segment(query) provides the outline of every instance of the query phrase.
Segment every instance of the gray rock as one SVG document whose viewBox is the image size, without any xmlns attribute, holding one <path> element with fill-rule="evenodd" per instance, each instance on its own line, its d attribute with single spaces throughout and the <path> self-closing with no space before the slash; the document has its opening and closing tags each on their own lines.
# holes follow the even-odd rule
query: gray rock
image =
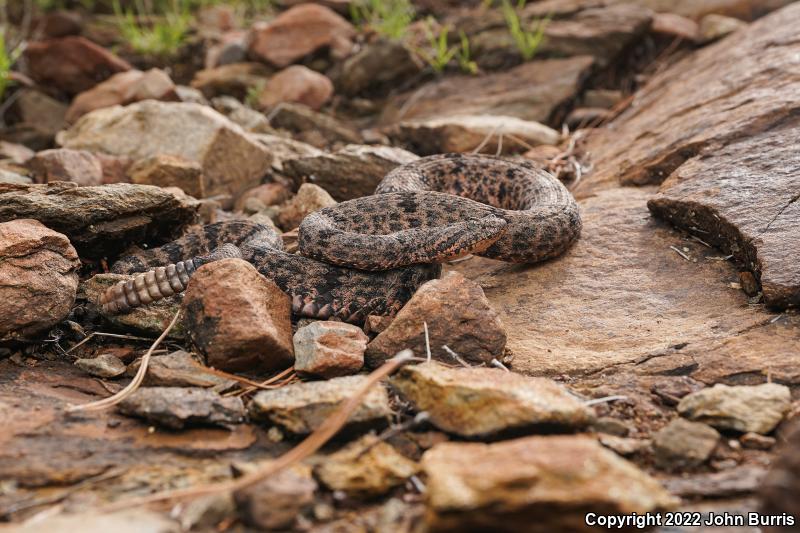
<svg viewBox="0 0 800 533">
<path fill-rule="evenodd" d="M 208 369 L 191 354 L 181 350 L 169 354 L 153 356 L 150 361 L 143 383 L 147 386 L 178 387 L 196 387 L 211 388 L 220 393 L 236 385 L 235 381 L 218 376 L 203 370 Z M 137 360 L 129 365 L 127 372 L 131 377 L 138 371 L 141 360 Z"/>
<path fill-rule="evenodd" d="M 48 227 L 66 235 L 82 257 L 95 258 L 115 256 L 133 242 L 166 241 L 175 237 L 185 226 L 195 220 L 198 204 L 194 199 L 176 195 L 159 187 L 119 183 L 109 185 L 80 187 L 71 183 L 60 182 L 46 185 L 22 185 L 0 184 L 0 222 L 21 218 L 32 218 L 38 220 Z"/>
<path fill-rule="evenodd" d="M 494 368 L 450 368 L 437 363 L 427 363 L 402 367 L 391 380 L 392 387 L 418 411 L 428 412 L 431 422 L 441 430 L 467 437 L 485 436 L 508 430 L 546 425 L 567 428 L 580 428 L 588 425 L 594 416 L 592 411 L 560 385 L 549 379 L 529 377 Z"/>
<path fill-rule="evenodd" d="M 314 156 L 297 158 L 286 161 L 284 172 L 300 184 L 305 177 L 312 183 L 324 189 L 338 202 L 373 194 L 376 187 L 387 173 L 398 166 L 412 162 L 419 158 L 414 154 L 400 148 L 381 146 L 349 145 L 331 154 L 324 153 Z"/>
<path fill-rule="evenodd" d="M 711 427 L 702 423 L 690 422 L 680 418 L 676 418 L 654 435 L 653 440 L 656 462 L 659 467 L 667 469 L 673 469 L 692 468 L 698 466 L 708 460 L 720 440 L 720 434 Z"/>
<path fill-rule="evenodd" d="M 301 104 L 282 103 L 271 112 L 271 123 L 274 127 L 281 128 L 297 133 L 312 132 L 319 136 L 324 142 L 331 143 L 341 142 L 346 143 L 361 143 L 361 137 L 355 130 L 329 115 L 315 111 Z"/>
<path fill-rule="evenodd" d="M 683 398 L 677 408 L 681 415 L 692 420 L 702 421 L 719 429 L 727 429 L 744 432 L 753 432 L 763 434 L 771 432 L 781 421 L 791 407 L 791 395 L 789 387 L 772 383 L 767 383 L 755 386 L 729 386 L 722 384 L 693 393 Z"/>
<path fill-rule="evenodd" d="M 279 472 L 249 488 L 235 493 L 235 498 L 239 511 L 246 523 L 261 530 L 283 530 L 292 529 L 297 520 L 303 512 L 308 510 L 313 506 L 315 493 L 318 487 L 316 482 L 312 476 L 310 468 L 302 464 L 298 464 Z"/>
<path fill-rule="evenodd" d="M 374 91 L 383 89 L 394 82 L 403 81 L 421 71 L 423 66 L 419 59 L 403 43 L 392 40 L 380 40 L 373 43 L 366 44 L 363 48 L 345 60 L 342 64 L 341 71 L 336 78 L 336 85 L 338 90 L 347 95 L 352 96 L 365 91 Z"/>
<path fill-rule="evenodd" d="M 367 380 L 366 376 L 358 375 L 334 378 L 326 381 L 298 383 L 271 390 L 261 391 L 255 395 L 250 405 L 250 414 L 253 419 L 277 424 L 294 433 L 301 434 L 309 433 L 321 425 L 330 414 L 352 395 L 355 390 Z M 376 385 L 370 391 L 348 421 L 348 423 L 375 423 L 390 417 L 392 412 L 387 391 L 382 385 Z"/>
<path fill-rule="evenodd" d="M 245 411 L 243 401 L 238 397 L 230 397 L 224 398 L 217 393 L 208 389 L 175 387 L 144 387 L 139 389 L 119 404 L 119 409 L 122 413 L 142 418 L 150 422 L 172 429 L 182 429 L 187 426 L 206 425 L 225 425 L 240 423 L 244 418 Z"/>
<path fill-rule="evenodd" d="M 126 370 L 125 364 L 118 358 L 111 354 L 101 354 L 94 358 L 77 359 L 74 364 L 78 367 L 92 375 L 102 378 L 113 378 L 124 374 Z"/>
<path fill-rule="evenodd" d="M 674 507 L 679 502 L 663 489 L 658 481 L 587 436 L 534 436 L 491 444 L 473 443 L 439 443 L 423 455 L 422 464 L 427 480 L 427 525 L 437 531 L 456 531 L 482 529 L 494 531 L 561 532 L 586 530 L 585 519 L 587 513 L 610 514 L 646 513 Z"/>
<path fill-rule="evenodd" d="M 66 147 L 128 156 L 134 159 L 143 159 L 163 153 L 182 157 L 200 164 L 206 179 L 206 194 L 210 196 L 225 194 L 235 195 L 258 184 L 272 162 L 267 150 L 236 124 L 209 107 L 190 103 L 144 101 L 123 107 L 115 106 L 94 111 L 84 116 L 71 128 L 59 134 L 58 142 Z"/>
<path fill-rule="evenodd" d="M 354 374 L 360 370 L 364 363 L 364 353 L 369 339 L 359 327 L 347 323 L 330 321 L 315 321 L 308 325 L 298 329 L 293 338 L 295 357 L 295 369 L 298 373 L 314 375 L 325 378 Z"/>
</svg>

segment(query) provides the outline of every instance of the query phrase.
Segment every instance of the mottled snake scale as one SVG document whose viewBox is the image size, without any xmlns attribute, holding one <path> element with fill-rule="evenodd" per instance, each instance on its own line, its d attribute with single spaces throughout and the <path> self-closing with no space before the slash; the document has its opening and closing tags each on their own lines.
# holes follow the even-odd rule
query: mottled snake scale
<svg viewBox="0 0 800 533">
<path fill-rule="evenodd" d="M 373 195 L 347 201 L 309 214 L 299 227 L 299 254 L 285 253 L 281 237 L 273 229 L 248 221 L 227 221 L 190 229 L 184 236 L 163 246 L 116 261 L 111 271 L 118 273 L 142 273 L 107 290 L 101 301 L 107 313 L 120 313 L 184 290 L 192 273 L 203 264 L 228 257 L 242 257 L 291 296 L 294 315 L 317 318 L 333 318 L 353 323 L 362 323 L 368 315 L 393 315 L 408 301 L 420 284 L 440 276 L 441 263 L 470 253 L 509 262 L 534 263 L 560 255 L 578 238 L 582 223 L 574 198 L 558 180 L 532 164 L 479 155 L 445 154 L 420 159 L 391 171 L 381 182 Z"/>
</svg>

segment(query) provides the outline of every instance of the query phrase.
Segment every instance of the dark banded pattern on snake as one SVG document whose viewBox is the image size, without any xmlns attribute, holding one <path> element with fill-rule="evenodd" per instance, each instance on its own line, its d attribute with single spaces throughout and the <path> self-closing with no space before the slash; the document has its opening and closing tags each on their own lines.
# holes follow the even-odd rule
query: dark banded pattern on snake
<svg viewBox="0 0 800 533">
<path fill-rule="evenodd" d="M 299 229 L 299 254 L 285 253 L 280 236 L 269 228 L 248 221 L 230 221 L 194 228 L 181 238 L 158 248 L 117 261 L 112 270 L 119 273 L 148 272 L 108 290 L 101 301 L 107 312 L 119 312 L 183 290 L 192 272 L 203 264 L 226 257 L 242 257 L 291 296 L 295 315 L 319 318 L 333 318 L 360 324 L 369 314 L 392 315 L 402 307 L 419 285 L 440 275 L 439 263 L 471 253 L 506 261 L 532 263 L 552 258 L 564 252 L 579 236 L 581 223 L 576 202 L 560 181 L 530 163 L 517 163 L 487 156 L 447 154 L 423 158 L 389 172 L 372 196 L 350 200 L 311 214 L 304 219 Z"/>
</svg>

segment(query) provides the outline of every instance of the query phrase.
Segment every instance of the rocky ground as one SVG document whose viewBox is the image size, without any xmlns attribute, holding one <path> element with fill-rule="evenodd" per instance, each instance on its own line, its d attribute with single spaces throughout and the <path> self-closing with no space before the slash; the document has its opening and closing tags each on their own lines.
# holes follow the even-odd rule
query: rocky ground
<svg viewBox="0 0 800 533">
<path fill-rule="evenodd" d="M 37 531 L 592 531 L 584 516 L 679 511 L 704 514 L 763 512 L 762 523 L 716 527 L 664 522 L 656 531 L 796 531 L 800 521 L 800 404 L 800 201 L 800 4 L 787 1 L 542 0 L 528 3 L 428 0 L 354 3 L 347 0 L 251 2 L 13 2 L 5 7 L 5 64 L 0 56 L 0 378 L 0 516 L 10 530 Z M 292 318 L 289 298 L 247 263 L 233 258 L 201 267 L 185 293 L 123 315 L 107 315 L 98 304 L 100 293 L 125 276 L 108 273 L 112 262 L 129 251 L 166 242 L 196 223 L 246 218 L 278 227 L 289 250 L 296 249 L 297 225 L 310 211 L 371 193 L 387 171 L 423 156 L 447 151 L 491 153 L 535 161 L 563 180 L 580 203 L 584 226 L 580 241 L 560 258 L 526 267 L 473 257 L 446 264 L 444 276 L 421 287 L 394 319 L 371 316 L 363 326 Z M 361 400 L 330 441 L 301 460 L 285 460 L 324 433 L 349 398 L 363 388 Z M 69 408 L 111 396 L 129 384 L 147 354 L 149 365 L 140 388 L 110 409 L 78 412 Z M 405 365 L 374 386 L 368 376 L 405 348 L 432 361 Z M 145 505 L 134 498 L 208 484 L 219 490 Z"/>
</svg>

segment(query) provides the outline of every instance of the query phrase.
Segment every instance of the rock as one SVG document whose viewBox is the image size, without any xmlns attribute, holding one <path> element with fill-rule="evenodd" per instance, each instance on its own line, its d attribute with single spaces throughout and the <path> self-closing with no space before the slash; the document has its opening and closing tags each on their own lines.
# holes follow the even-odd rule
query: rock
<svg viewBox="0 0 800 533">
<path fill-rule="evenodd" d="M 446 345 L 463 359 L 473 363 L 487 363 L 493 359 L 502 357 L 506 342 L 506 333 L 499 317 L 486 298 L 481 287 L 457 273 L 450 273 L 440 279 L 430 281 L 421 286 L 413 296 L 398 313 L 387 329 L 382 332 L 368 345 L 365 356 L 368 367 L 377 367 L 403 349 L 412 349 L 418 357 L 426 354 L 424 324 L 427 323 L 430 348 L 433 358 L 450 363 L 454 360 L 441 346 Z"/>
<path fill-rule="evenodd" d="M 243 211 L 248 201 L 255 200 L 261 206 L 258 211 L 266 207 L 280 204 L 289 199 L 292 193 L 287 187 L 279 183 L 265 183 L 249 190 L 242 194 L 237 201 L 235 207 L 236 211 Z"/>
<path fill-rule="evenodd" d="M 34 128 L 37 138 L 37 145 L 28 142 L 24 143 L 29 147 L 38 150 L 42 150 L 51 147 L 53 139 L 57 133 L 66 127 L 66 114 L 69 107 L 61 102 L 42 92 L 25 88 L 19 90 L 16 95 L 15 109 L 22 125 Z"/>
<path fill-rule="evenodd" d="M 337 203 L 326 191 L 317 185 L 307 183 L 301 185 L 296 195 L 287 202 L 281 206 L 280 211 L 276 219 L 277 225 L 286 231 L 296 228 L 307 215 L 312 212 L 320 209 L 334 205 Z"/>
<path fill-rule="evenodd" d="M 40 531 L 47 531 L 51 533 L 70 533 L 78 530 L 84 533 L 104 533 L 111 531 L 118 533 L 178 533 L 182 531 L 180 524 L 170 519 L 163 513 L 142 509 L 130 509 L 111 513 L 98 511 L 80 512 L 72 514 L 59 513 L 45 517 L 41 520 L 14 525 L 16 530 L 26 533 L 34 533 Z"/>
<path fill-rule="evenodd" d="M 213 528 L 221 522 L 236 513 L 236 506 L 233 496 L 228 493 L 205 495 L 186 502 L 170 516 L 177 518 L 180 523 L 181 531 L 204 530 Z"/>
<path fill-rule="evenodd" d="M 610 109 L 616 106 L 624 97 L 622 91 L 609 89 L 589 89 L 582 95 L 582 105 L 585 107 Z"/>
<path fill-rule="evenodd" d="M 668 406 L 677 406 L 681 399 L 691 393 L 701 390 L 705 387 L 702 383 L 688 376 L 676 376 L 674 377 L 664 378 L 655 382 L 651 387 L 651 392 L 658 397 L 661 403 Z"/>
<path fill-rule="evenodd" d="M 0 168 L 0 183 L 5 184 L 15 184 L 24 185 L 32 183 L 32 179 L 26 176 Z"/>
<path fill-rule="evenodd" d="M 118 253 L 133 241 L 140 242 L 170 240 L 187 224 L 194 220 L 197 204 L 189 199 L 178 197 L 158 187 L 128 184 L 115 184 L 92 187 L 78 187 L 74 184 L 56 183 L 45 185 L 0 185 L 0 222 L 21 218 L 35 218 L 50 228 L 65 234 L 82 257 L 109 257 Z"/>
<path fill-rule="evenodd" d="M 192 341 L 206 357 L 208 365 L 226 371 L 250 371 L 282 369 L 291 365 L 294 361 L 291 324 L 291 303 L 288 295 L 282 292 L 275 284 L 259 274 L 253 265 L 241 259 L 226 259 L 207 264 L 199 268 L 190 280 L 184 296 L 183 306 L 187 332 Z"/>
<path fill-rule="evenodd" d="M 580 376 L 596 372 L 628 369 L 653 375 L 688 372 L 712 359 L 725 363 L 731 371 L 738 363 L 713 354 L 713 345 L 730 353 L 724 346 L 740 335 L 765 325 L 774 315 L 747 305 L 747 296 L 720 281 L 735 278 L 737 271 L 727 262 L 704 258 L 720 255 L 696 242 L 685 240 L 676 231 L 648 217 L 646 202 L 652 195 L 653 189 L 629 187 L 601 192 L 579 201 L 583 226 L 581 237 L 563 256 L 533 268 L 477 258 L 447 267 L 479 281 L 492 308 L 496 310 L 508 334 L 507 350 L 514 355 L 514 371 L 541 376 Z M 766 342 L 755 350 L 760 354 L 777 352 L 769 358 L 790 373 L 792 364 L 784 345 L 791 332 L 776 339 L 760 336 Z M 687 345 L 676 357 L 691 349 L 693 357 L 678 359 L 667 357 L 672 346 Z M 687 248 L 696 262 L 686 261 L 669 247 Z M 758 358 L 754 354 L 746 364 L 752 370 Z M 649 367 L 659 362 L 675 366 Z"/>
<path fill-rule="evenodd" d="M 676 38 L 691 42 L 697 41 L 699 37 L 699 27 L 698 23 L 691 19 L 674 13 L 657 13 L 653 15 L 651 32 L 671 38 Z"/>
<path fill-rule="evenodd" d="M 431 423 L 441 430 L 465 437 L 480 437 L 515 429 L 527 429 L 537 426 L 554 426 L 564 428 L 581 428 L 590 423 L 594 415 L 582 402 L 558 384 L 548 379 L 528 377 L 498 369 L 488 368 L 450 368 L 437 363 L 427 363 L 402 367 L 391 381 L 392 387 L 419 412 L 424 411 L 429 414 Z"/>
<path fill-rule="evenodd" d="M 37 183 L 48 183 L 52 181 L 67 181 L 82 185 L 100 185 L 103 180 L 103 170 L 101 162 L 90 152 L 84 150 L 52 149 L 39 152 L 27 162 L 27 166 L 32 173 Z"/>
<path fill-rule="evenodd" d="M 352 47 L 351 38 L 355 36 L 355 28 L 343 18 L 328 8 L 311 3 L 295 6 L 283 12 L 268 23 L 257 23 L 252 28 L 248 47 L 249 55 L 278 67 L 285 67 L 321 48 L 330 47 L 335 55 L 347 54 Z"/>
<path fill-rule="evenodd" d="M 334 91 L 333 83 L 325 76 L 301 65 L 293 65 L 282 70 L 268 79 L 258 97 L 258 107 L 269 109 L 281 103 L 289 102 L 303 104 L 314 110 L 318 110 L 331 99 Z"/>
<path fill-rule="evenodd" d="M 219 36 L 219 42 L 210 45 L 206 52 L 204 64 L 206 69 L 210 69 L 229 64 L 241 63 L 247 61 L 247 32 L 242 30 L 232 30 L 226 32 Z"/>
<path fill-rule="evenodd" d="M 143 384 L 149 386 L 174 387 L 193 387 L 214 388 L 216 392 L 221 392 L 236 384 L 233 380 L 223 378 L 209 372 L 207 367 L 197 361 L 192 354 L 181 350 L 165 355 L 152 356 Z M 138 370 L 141 360 L 139 359 L 129 365 L 127 372 L 132 378 Z"/>
<path fill-rule="evenodd" d="M 764 434 L 771 432 L 780 422 L 791 407 L 791 395 L 788 387 L 772 383 L 766 383 L 758 386 L 729 386 L 721 384 L 691 394 L 683 398 L 677 408 L 681 415 L 690 419 L 703 421 L 717 428 Z"/>
<path fill-rule="evenodd" d="M 739 439 L 743 447 L 750 449 L 764 450 L 768 450 L 776 444 L 776 439 L 772 437 L 761 435 L 757 433 L 750 432 L 743 435 Z"/>
<path fill-rule="evenodd" d="M 250 488 L 234 493 L 239 511 L 247 524 L 260 530 L 281 530 L 294 529 L 294 525 L 298 518 L 313 506 L 317 484 L 312 477 L 310 468 L 299 464 L 292 467 L 282 470 Z"/>
<path fill-rule="evenodd" d="M 101 297 L 106 290 L 121 281 L 133 279 L 134 275 L 128 275 L 109 273 L 104 273 L 96 275 L 80 284 L 79 291 L 79 298 L 87 300 L 91 309 L 100 315 L 110 324 L 125 329 L 132 329 L 142 333 L 158 335 L 165 330 L 179 310 L 183 294 L 179 294 L 152 303 L 148 305 L 135 308 L 125 314 L 106 314 L 99 303 Z M 169 338 L 182 339 L 186 336 L 185 320 L 180 318 L 168 335 Z"/>
<path fill-rule="evenodd" d="M 385 175 L 398 166 L 415 161 L 418 157 L 414 154 L 403 149 L 385 146 L 349 145 L 331 154 L 323 153 L 317 155 L 292 159 L 286 162 L 284 173 L 294 179 L 296 183 L 301 183 L 305 177 L 329 193 L 335 200 L 342 201 L 373 194 L 375 189 Z"/>
<path fill-rule="evenodd" d="M 647 439 L 640 439 L 617 436 L 603 433 L 598 435 L 598 441 L 605 447 L 624 457 L 642 453 L 652 452 L 652 442 Z"/>
<path fill-rule="evenodd" d="M 112 378 L 117 377 L 125 373 L 126 367 L 124 363 L 118 358 L 111 354 L 101 354 L 94 358 L 77 359 L 74 364 L 83 370 L 94 376 L 102 378 Z"/>
<path fill-rule="evenodd" d="M 79 35 L 83 29 L 83 20 L 81 14 L 74 12 L 59 10 L 57 11 L 52 11 L 43 15 L 43 20 L 40 21 L 42 31 L 45 37 L 52 38 L 64 37 L 70 35 Z"/>
<path fill-rule="evenodd" d="M 442 80 L 427 85 L 424 92 L 416 90 L 393 97 L 384 111 L 382 118 L 383 123 L 394 123 L 403 120 L 446 117 L 456 115 L 496 115 L 511 116 L 530 121 L 546 122 L 555 109 L 574 97 L 582 80 L 594 63 L 590 56 L 577 56 L 572 58 L 546 60 L 529 62 L 504 72 L 493 73 L 478 77 L 466 76 L 450 76 Z M 412 95 L 416 95 L 414 101 L 409 101 Z M 404 111 L 400 117 L 400 108 Z"/>
<path fill-rule="evenodd" d="M 243 104 L 234 98 L 229 96 L 221 96 L 213 99 L 211 105 L 218 111 L 247 131 L 253 133 L 277 134 L 277 131 L 270 124 L 269 119 L 262 113 Z M 273 167 L 275 162 L 273 159 Z"/>
<path fill-rule="evenodd" d="M 316 156 L 325 153 L 309 144 L 277 135 L 263 134 L 256 134 L 254 136 L 258 142 L 268 149 L 273 158 L 272 167 L 276 172 L 282 175 L 285 170 L 284 167 L 285 163 L 296 158 Z"/>
<path fill-rule="evenodd" d="M 561 135 L 556 131 L 538 122 L 523 120 L 511 116 L 485 115 L 454 115 L 447 117 L 401 123 L 391 129 L 389 134 L 394 142 L 402 144 L 415 153 L 422 155 L 430 155 L 449 152 L 470 152 L 482 146 L 481 152 L 495 154 L 500 146 L 504 154 L 523 151 L 531 146 L 543 144 L 557 144 Z"/>
<path fill-rule="evenodd" d="M 608 416 L 604 416 L 596 419 L 591 425 L 592 429 L 597 432 L 620 437 L 626 437 L 631 432 L 631 428 L 626 423 L 619 419 Z"/>
<path fill-rule="evenodd" d="M 75 97 L 66 114 L 66 119 L 69 123 L 73 123 L 82 116 L 94 110 L 117 105 L 123 105 L 144 100 L 179 101 L 175 86 L 168 74 L 162 70 L 153 68 L 145 72 L 137 70 L 131 70 L 113 75 L 108 79 L 81 93 Z"/>
<path fill-rule="evenodd" d="M 382 39 L 374 43 L 369 43 L 344 61 L 336 82 L 337 89 L 350 97 L 366 91 L 379 91 L 407 80 L 420 72 L 423 66 L 420 60 L 402 42 Z"/>
<path fill-rule="evenodd" d="M 355 374 L 364 366 L 364 353 L 369 339 L 359 327 L 347 323 L 327 321 L 316 321 L 311 324 L 298 329 L 293 338 L 295 355 L 295 369 L 298 373 L 318 376 L 326 379 L 339 376 Z"/>
<path fill-rule="evenodd" d="M 613 119 L 613 113 L 606 109 L 600 108 L 574 108 L 568 115 L 565 121 L 568 127 L 572 130 L 583 128 L 587 128 L 597 127 Z"/>
<path fill-rule="evenodd" d="M 68 315 L 75 300 L 78 283 L 78 270 L 80 263 L 76 252 L 66 236 L 49 229 L 35 220 L 20 219 L 0 224 L 0 341 L 18 338 L 28 338 L 44 331 L 57 324 Z"/>
<path fill-rule="evenodd" d="M 285 427 L 289 431 L 296 434 L 307 434 L 319 427 L 342 403 L 351 397 L 354 391 L 363 384 L 367 377 L 362 375 L 336 377 L 326 381 L 307 382 L 288 385 L 278 389 L 261 391 L 254 396 L 250 406 L 250 416 L 255 420 L 265 421 Z M 361 404 L 348 420 L 348 424 L 363 423 L 375 423 L 389 418 L 392 414 L 387 391 L 382 385 L 376 385 L 367 394 Z"/>
<path fill-rule="evenodd" d="M 102 153 L 94 153 L 95 157 L 100 161 L 103 172 L 103 184 L 120 183 L 129 183 L 128 171 L 133 162 L 130 158 L 123 156 L 115 156 Z"/>
<path fill-rule="evenodd" d="M 711 13 L 706 15 L 700 20 L 699 29 L 699 41 L 702 43 L 709 43 L 718 40 L 747 26 L 747 23 L 733 17 Z"/>
<path fill-rule="evenodd" d="M 720 436 L 718 432 L 706 424 L 691 422 L 677 417 L 654 435 L 653 441 L 656 463 L 659 467 L 667 469 L 676 469 L 693 468 L 700 465 L 708 460 L 720 440 Z"/>
<path fill-rule="evenodd" d="M 800 173 L 792 169 L 800 160 L 791 138 L 800 126 L 800 121 L 760 134 L 755 134 L 739 142 L 733 142 L 706 157 L 693 159 L 680 166 L 662 185 L 657 196 L 647 203 L 653 214 L 702 237 L 709 243 L 736 257 L 761 281 L 765 304 L 779 308 L 800 304 L 800 268 L 792 251 L 800 245 L 800 228 L 795 222 L 800 214 L 797 192 L 800 187 Z"/>
<path fill-rule="evenodd" d="M 779 454 L 757 492 L 761 501 L 761 512 L 770 515 L 780 515 L 786 512 L 795 519 L 794 527 L 796 527 L 800 509 L 798 497 L 800 493 L 800 426 L 795 422 L 785 443 L 781 446 Z M 774 532 L 791 530 L 792 528 L 783 529 L 775 528 Z"/>
<path fill-rule="evenodd" d="M 201 91 L 205 97 L 210 99 L 219 96 L 229 96 L 243 101 L 247 96 L 249 91 L 256 89 L 265 84 L 267 80 L 274 70 L 260 63 L 250 62 L 236 62 L 198 71 L 191 82 L 191 86 Z"/>
<path fill-rule="evenodd" d="M 663 485 L 673 495 L 685 498 L 728 498 L 745 495 L 752 494 L 758 489 L 766 472 L 764 468 L 759 466 L 746 465 L 717 472 L 700 474 L 688 476 L 684 475 L 664 479 Z"/>
<path fill-rule="evenodd" d="M 125 414 L 143 418 L 148 421 L 171 429 L 180 430 L 187 426 L 206 425 L 228 425 L 242 422 L 245 414 L 243 401 L 238 397 L 223 397 L 210 389 L 174 387 L 141 387 L 119 404 L 119 410 Z"/>
<path fill-rule="evenodd" d="M 0 159 L 7 159 L 16 164 L 23 165 L 36 154 L 34 151 L 23 145 L 0 140 Z"/>
<path fill-rule="evenodd" d="M 427 477 L 427 521 L 432 531 L 448 531 L 482 529 L 501 531 L 557 532 L 592 530 L 584 521 L 587 513 L 606 514 L 640 514 L 674 507 L 678 501 L 668 494 L 656 480 L 588 437 L 582 436 L 534 436 L 492 444 L 472 443 L 445 443 L 437 445 L 423 455 L 422 465 Z"/>
<path fill-rule="evenodd" d="M 361 143 L 361 137 L 356 131 L 342 123 L 333 117 L 313 110 L 300 104 L 283 104 L 271 112 L 271 124 L 275 127 L 285 129 L 297 133 L 304 134 L 313 133 L 317 135 L 323 143 L 333 143 L 337 142 L 350 143 Z"/>
<path fill-rule="evenodd" d="M 45 86 L 53 86 L 70 95 L 74 95 L 87 90 L 116 73 L 131 70 L 131 65 L 105 49 L 80 36 L 69 36 L 61 38 L 30 42 L 26 48 L 24 54 L 28 74 L 38 83 Z"/>
<path fill-rule="evenodd" d="M 719 13 L 744 19 L 751 20 L 787 4 L 789 0 L 635 0 L 640 4 L 658 11 L 667 11 L 697 20 L 709 13 Z"/>
<path fill-rule="evenodd" d="M 201 92 L 194 88 L 183 85 L 176 85 L 175 90 L 179 102 L 188 103 L 192 103 L 202 105 L 210 105 L 209 102 Z"/>
<path fill-rule="evenodd" d="M 411 476 L 417 473 L 420 468 L 418 464 L 402 455 L 392 446 L 374 435 L 368 434 L 327 457 L 315 469 L 315 474 L 322 483 L 331 490 L 342 491 L 352 496 L 369 498 L 385 494 L 395 487 L 401 485 Z"/>
<path fill-rule="evenodd" d="M 204 180 L 201 166 L 196 162 L 190 161 L 181 157 L 164 154 L 161 154 L 138 161 L 129 170 L 129 175 L 132 183 L 147 185 L 155 185 L 161 187 L 178 187 L 190 196 L 197 198 L 204 198 Z"/>
<path fill-rule="evenodd" d="M 238 126 L 209 107 L 196 104 L 149 101 L 143 101 L 123 107 L 117 106 L 97 110 L 84 116 L 68 130 L 60 134 L 58 140 L 65 147 L 127 156 L 137 160 L 163 154 L 178 156 L 200 164 L 206 180 L 205 195 L 235 195 L 258 184 L 272 162 L 269 152 Z"/>
</svg>

